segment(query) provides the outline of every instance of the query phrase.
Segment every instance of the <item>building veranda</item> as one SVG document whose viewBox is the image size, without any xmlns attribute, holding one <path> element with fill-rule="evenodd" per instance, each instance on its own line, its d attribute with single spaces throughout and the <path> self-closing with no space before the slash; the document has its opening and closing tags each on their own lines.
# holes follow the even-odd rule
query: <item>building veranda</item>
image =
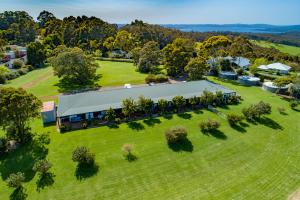
<svg viewBox="0 0 300 200">
<path fill-rule="evenodd" d="M 67 95 L 61 95 L 59 98 L 59 102 L 57 112 L 57 124 L 59 128 L 66 127 L 66 126 L 71 129 L 81 128 L 83 122 L 97 121 L 97 123 L 105 123 L 104 117 L 107 111 L 111 108 L 114 110 L 118 118 L 124 118 L 122 111 L 122 101 L 129 98 L 136 101 L 142 96 L 152 100 L 154 104 L 152 109 L 154 114 L 158 112 L 158 102 L 161 98 L 168 102 L 168 108 L 171 109 L 172 105 L 172 99 L 177 96 L 181 96 L 186 100 L 195 97 L 199 97 L 206 91 L 213 93 L 220 92 L 223 94 L 222 100 L 225 105 L 229 97 L 236 96 L 237 93 L 222 86 L 206 80 L 199 81 L 183 82 L 172 84 L 162 84 L 151 86 L 136 87 L 129 89 L 116 89 L 105 91 L 93 91 Z M 186 105 L 188 107 L 188 100 Z"/>
</svg>

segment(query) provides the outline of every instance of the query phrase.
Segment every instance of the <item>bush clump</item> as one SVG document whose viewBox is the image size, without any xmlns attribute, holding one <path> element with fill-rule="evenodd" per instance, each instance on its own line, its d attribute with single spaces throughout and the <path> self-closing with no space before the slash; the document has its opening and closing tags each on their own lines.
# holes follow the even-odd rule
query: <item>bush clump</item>
<svg viewBox="0 0 300 200">
<path fill-rule="evenodd" d="M 78 162 L 78 164 L 87 165 L 93 165 L 95 161 L 95 154 L 91 153 L 86 147 L 77 147 L 73 152 L 72 156 L 72 160 L 75 162 Z"/>
<path fill-rule="evenodd" d="M 168 81 L 168 77 L 166 75 L 160 74 L 156 75 L 152 74 L 150 74 L 146 77 L 145 81 L 147 81 L 145 82 L 149 84 L 150 83 L 161 83 L 166 82 Z"/>
<path fill-rule="evenodd" d="M 296 100 L 292 100 L 289 105 L 290 105 L 291 109 L 296 109 L 299 104 L 300 103 Z"/>
<path fill-rule="evenodd" d="M 200 128 L 202 132 L 210 132 L 218 129 L 220 126 L 221 125 L 220 122 L 219 122 L 215 120 L 210 119 L 206 121 L 202 121 L 199 125 Z"/>
<path fill-rule="evenodd" d="M 244 120 L 244 116 L 243 115 L 233 114 L 228 114 L 227 117 L 227 119 L 230 125 L 232 126 L 236 125 Z"/>
<path fill-rule="evenodd" d="M 39 172 L 41 175 L 45 175 L 49 170 L 52 166 L 52 163 L 47 160 L 40 160 L 36 162 L 33 167 L 33 171 Z"/>
<path fill-rule="evenodd" d="M 165 132 L 165 135 L 166 139 L 169 144 L 175 143 L 185 140 L 187 137 L 187 132 L 186 128 L 185 128 L 181 126 L 177 126 L 173 127 L 169 129 Z"/>
<path fill-rule="evenodd" d="M 134 146 L 131 144 L 124 144 L 122 148 L 123 154 L 124 152 L 124 156 L 128 161 L 132 161 L 137 159 L 138 158 L 134 155 L 133 150 L 134 152 Z"/>
<path fill-rule="evenodd" d="M 258 104 L 254 104 L 247 108 L 244 108 L 242 111 L 242 112 L 246 118 L 246 119 L 250 120 L 254 120 L 261 117 L 262 115 L 271 114 L 271 105 L 262 101 L 261 100 Z"/>
<path fill-rule="evenodd" d="M 8 186 L 11 187 L 18 188 L 22 187 L 22 183 L 25 181 L 25 177 L 24 173 L 18 172 L 14 174 L 11 174 L 6 181 Z"/>
</svg>

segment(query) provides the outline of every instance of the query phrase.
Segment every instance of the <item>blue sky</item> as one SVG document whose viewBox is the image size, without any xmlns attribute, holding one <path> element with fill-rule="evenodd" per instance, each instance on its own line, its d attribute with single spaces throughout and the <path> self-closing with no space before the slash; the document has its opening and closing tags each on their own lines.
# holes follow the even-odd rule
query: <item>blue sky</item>
<svg viewBox="0 0 300 200">
<path fill-rule="evenodd" d="M 24 10 L 35 17 L 44 9 L 50 11 L 60 18 L 71 15 L 85 15 L 89 16 L 94 15 L 112 23 L 128 23 L 134 19 L 141 19 L 149 23 L 166 24 L 178 23 L 195 24 L 219 24 L 242 23 L 252 24 L 257 23 L 261 23 L 283 25 L 300 24 L 300 0 L 0 0 L 0 12 L 7 10 Z"/>
</svg>

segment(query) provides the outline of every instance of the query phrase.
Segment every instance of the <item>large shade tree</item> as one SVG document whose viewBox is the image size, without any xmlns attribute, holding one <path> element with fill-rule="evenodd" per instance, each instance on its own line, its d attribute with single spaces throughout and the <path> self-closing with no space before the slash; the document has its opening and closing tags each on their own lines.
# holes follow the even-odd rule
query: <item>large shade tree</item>
<svg viewBox="0 0 300 200">
<path fill-rule="evenodd" d="M 64 81 L 75 84 L 80 85 L 87 85 L 93 82 L 96 78 L 96 71 L 97 65 L 92 57 L 87 55 L 79 48 L 68 48 L 60 46 L 58 51 L 53 51 L 58 54 L 50 59 L 50 63 L 53 65 L 54 73 Z"/>
<path fill-rule="evenodd" d="M 35 67 L 39 67 L 43 66 L 46 59 L 46 53 L 44 45 L 39 42 L 31 42 L 27 47 L 27 53 L 28 63 L 34 66 Z"/>
<path fill-rule="evenodd" d="M 29 123 L 32 119 L 38 117 L 40 114 L 41 104 L 42 104 L 40 100 L 32 94 L 28 93 L 23 89 L 19 88 L 20 89 L 10 88 L 0 88 L 0 125 L 7 133 L 7 138 L 15 139 L 21 142 L 24 142 L 30 139 L 29 130 L 30 130 Z"/>
<path fill-rule="evenodd" d="M 190 80 L 199 80 L 203 79 L 203 76 L 209 71 L 209 67 L 205 58 L 203 57 L 195 57 L 197 58 L 192 58 L 189 62 L 185 68 L 185 70 L 188 74 Z"/>
<path fill-rule="evenodd" d="M 185 66 L 187 65 L 190 59 L 193 55 L 193 43 L 191 40 L 183 38 L 176 38 L 172 43 L 167 45 L 163 50 L 164 55 L 165 59 L 165 63 L 167 70 L 168 74 L 172 76 L 177 76 L 183 74 Z"/>
</svg>

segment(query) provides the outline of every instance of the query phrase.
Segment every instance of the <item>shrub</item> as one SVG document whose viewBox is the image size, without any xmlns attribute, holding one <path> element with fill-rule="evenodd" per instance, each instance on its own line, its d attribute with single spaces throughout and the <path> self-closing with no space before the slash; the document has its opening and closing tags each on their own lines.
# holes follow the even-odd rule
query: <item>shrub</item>
<svg viewBox="0 0 300 200">
<path fill-rule="evenodd" d="M 106 111 L 105 117 L 104 117 L 106 121 L 111 122 L 113 122 L 115 120 L 116 116 L 115 112 L 111 107 L 110 109 Z"/>
<path fill-rule="evenodd" d="M 87 121 L 83 121 L 81 125 L 81 126 L 83 129 L 87 129 L 88 125 L 88 122 Z"/>
<path fill-rule="evenodd" d="M 165 132 L 165 136 L 167 140 L 168 143 L 170 144 L 174 143 L 179 142 L 186 139 L 187 135 L 187 131 L 184 127 L 180 126 L 176 126 L 174 127 L 173 127 L 169 129 Z"/>
<path fill-rule="evenodd" d="M 232 126 L 237 124 L 241 122 L 244 118 L 244 116 L 235 114 L 228 114 L 227 117 L 227 119 L 230 125 Z"/>
<path fill-rule="evenodd" d="M 78 162 L 78 164 L 89 165 L 93 165 L 95 161 L 95 154 L 91 153 L 86 147 L 78 147 L 73 151 L 72 158 L 72 159 L 74 162 Z"/>
<path fill-rule="evenodd" d="M 300 103 L 296 100 L 292 100 L 289 104 L 292 109 L 296 109 L 296 108 L 299 104 Z"/>
<path fill-rule="evenodd" d="M 258 104 L 254 104 L 247 108 L 244 108 L 242 111 L 242 112 L 246 118 L 246 119 L 250 120 L 254 120 L 255 118 L 259 118 L 263 115 L 270 114 L 271 112 L 271 105 L 269 103 L 265 103 L 262 101 L 261 100 Z"/>
<path fill-rule="evenodd" d="M 182 108 L 186 105 L 186 101 L 183 96 L 176 96 L 172 99 L 172 103 L 174 107 L 177 112 L 180 112 Z"/>
<path fill-rule="evenodd" d="M 233 105 L 239 104 L 242 99 L 241 100 L 241 96 L 233 95 L 235 96 L 230 96 L 228 99 L 228 103 L 231 104 L 235 104 Z"/>
<path fill-rule="evenodd" d="M 161 83 L 166 82 L 168 81 L 168 77 L 166 75 L 160 74 L 156 75 L 152 74 L 149 74 L 145 79 L 146 83 Z"/>
<path fill-rule="evenodd" d="M 24 64 L 21 60 L 17 59 L 15 60 L 14 61 L 12 65 L 14 69 L 20 69 Z"/>
<path fill-rule="evenodd" d="M 4 74 L 0 74 L 0 84 L 5 84 L 6 82 L 6 76 Z"/>
<path fill-rule="evenodd" d="M 120 124 L 121 123 L 121 119 L 120 118 L 116 118 L 115 121 L 116 124 Z"/>
<path fill-rule="evenodd" d="M 46 174 L 52 166 L 52 163 L 47 160 L 40 160 L 36 162 L 33 167 L 33 171 L 39 172 L 42 175 Z"/>
<path fill-rule="evenodd" d="M 25 177 L 24 173 L 18 172 L 19 173 L 11 174 L 6 181 L 8 186 L 10 187 L 19 188 L 21 187 L 23 182 L 25 181 Z"/>
<path fill-rule="evenodd" d="M 221 125 L 220 122 L 213 120 L 209 119 L 208 121 L 204 121 L 199 124 L 199 126 L 202 132 L 210 132 L 218 129 L 220 126 Z"/>
<path fill-rule="evenodd" d="M 124 144 L 122 148 L 123 153 L 127 160 L 132 161 L 136 159 L 137 157 L 133 154 L 134 146 L 131 144 Z"/>
</svg>

